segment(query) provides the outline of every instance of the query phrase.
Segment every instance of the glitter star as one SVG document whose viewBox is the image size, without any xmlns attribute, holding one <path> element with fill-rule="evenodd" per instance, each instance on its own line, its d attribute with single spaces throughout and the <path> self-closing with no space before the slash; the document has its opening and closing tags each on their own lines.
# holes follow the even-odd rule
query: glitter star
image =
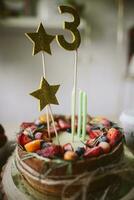
<svg viewBox="0 0 134 200">
<path fill-rule="evenodd" d="M 58 90 L 60 85 L 49 85 L 49 84 L 44 77 L 41 80 L 40 88 L 37 90 L 29 94 L 36 98 L 40 101 L 39 104 L 40 111 L 48 105 L 51 104 L 57 104 L 57 105 L 59 104 L 57 99 L 56 96 L 55 96 Z"/>
<path fill-rule="evenodd" d="M 50 44 L 55 37 L 56 36 L 54 36 L 47 34 L 41 22 L 37 30 L 37 32 L 33 33 L 26 33 L 25 35 L 32 41 L 33 45 L 33 52 L 32 54 L 34 55 L 41 51 L 48 52 L 46 53 L 51 54 Z"/>
</svg>

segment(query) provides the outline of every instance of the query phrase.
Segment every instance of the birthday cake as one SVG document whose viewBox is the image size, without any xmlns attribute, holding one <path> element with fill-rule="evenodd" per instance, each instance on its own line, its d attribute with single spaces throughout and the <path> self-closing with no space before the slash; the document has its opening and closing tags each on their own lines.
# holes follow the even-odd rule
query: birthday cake
<svg viewBox="0 0 134 200">
<path fill-rule="evenodd" d="M 51 124 L 52 122 L 50 120 L 50 132 L 48 135 L 47 126 L 46 115 L 38 117 L 40 118 L 34 122 L 28 123 L 22 123 L 20 127 L 20 131 L 17 137 L 16 159 L 16 165 L 18 169 L 28 183 L 36 190 L 43 193 L 47 193 L 53 195 L 60 196 L 63 190 L 66 185 L 66 181 L 74 180 L 78 176 L 88 171 L 92 171 L 98 168 L 113 164 L 119 162 L 123 154 L 122 131 L 117 124 L 110 121 L 105 118 L 101 117 L 96 117 L 92 118 L 89 116 L 87 116 L 86 130 L 85 141 L 77 133 L 74 137 L 74 141 L 72 143 L 71 126 L 71 118 L 60 115 L 62 116 L 56 116 L 54 117 L 56 128 L 59 138 L 60 144 L 58 144 L 55 136 L 55 132 Z M 72 185 L 70 193 L 78 191 L 78 185 Z M 98 187 L 96 183 L 92 189 L 94 190 L 97 186 Z M 77 122 L 76 124 L 76 131 L 77 129 Z"/>
<path fill-rule="evenodd" d="M 64 29 L 68 29 L 73 36 L 71 42 L 68 42 L 63 35 L 51 35 L 47 33 L 42 23 L 41 22 L 36 32 L 30 33 L 26 33 L 26 35 L 33 44 L 33 56 L 41 51 L 42 57 L 43 75 L 42 75 L 39 88 L 30 94 L 32 96 L 39 100 L 39 110 L 41 111 L 45 108 L 45 115 L 39 117 L 36 121 L 29 123 L 22 123 L 17 139 L 18 144 L 16 149 L 15 160 L 16 166 L 18 170 L 27 183 L 35 189 L 33 190 L 46 194 L 52 194 L 50 195 L 61 197 L 64 192 L 68 195 L 71 195 L 78 192 L 81 187 L 85 186 L 86 181 L 83 182 L 83 178 L 87 172 L 88 173 L 87 178 L 92 178 L 89 173 L 98 169 L 118 162 L 121 158 L 123 153 L 122 132 L 118 125 L 110 121 L 103 117 L 90 117 L 87 113 L 87 95 L 85 91 L 79 91 L 79 97 L 78 116 L 76 112 L 77 94 L 77 75 L 78 67 L 77 63 L 78 57 L 78 51 L 81 41 L 80 33 L 78 27 L 80 23 L 80 19 L 78 13 L 75 8 L 63 5 L 59 7 L 60 14 L 67 13 L 73 16 L 73 22 L 64 22 Z M 60 85 L 52 85 L 48 83 L 46 71 L 45 53 L 52 54 L 50 44 L 55 38 L 60 47 L 68 51 L 75 51 L 74 74 L 71 75 L 74 77 L 71 103 L 72 101 L 71 112 L 71 117 L 67 117 L 62 115 L 53 115 L 51 104 L 59 105 L 56 95 Z M 95 179 L 91 181 L 90 188 L 95 191 L 107 184 L 115 178 L 108 175 L 107 178 L 101 178 L 95 182 Z"/>
</svg>

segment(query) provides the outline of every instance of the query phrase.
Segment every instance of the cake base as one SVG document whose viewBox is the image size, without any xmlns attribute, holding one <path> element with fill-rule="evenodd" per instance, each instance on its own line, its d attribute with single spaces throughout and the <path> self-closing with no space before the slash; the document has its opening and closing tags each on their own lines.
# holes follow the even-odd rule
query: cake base
<svg viewBox="0 0 134 200">
<path fill-rule="evenodd" d="M 65 192 L 65 196 L 69 196 L 76 193 L 76 192 L 80 191 L 81 187 L 83 186 L 85 187 L 87 175 L 87 173 L 89 178 L 90 178 L 89 173 L 91 173 L 91 181 L 90 188 L 87 190 L 93 191 L 97 191 L 104 188 L 109 184 L 111 184 L 111 181 L 115 180 L 116 177 L 112 174 L 112 177 L 108 172 L 107 176 L 101 177 L 98 176 L 99 170 L 103 168 L 102 167 L 106 166 L 106 168 L 112 164 L 116 163 L 122 158 L 123 154 L 123 145 L 121 141 L 110 153 L 101 155 L 98 157 L 91 158 L 72 162 L 72 174 L 67 174 L 68 168 L 70 166 L 59 166 L 55 168 L 51 169 L 53 164 L 50 160 L 49 164 L 44 161 L 45 160 L 40 160 L 36 158 L 30 158 L 26 160 L 23 160 L 23 157 L 28 153 L 19 148 L 19 146 L 16 150 L 16 157 L 15 162 L 17 167 L 20 172 L 31 186 L 40 192 L 44 194 L 50 194 L 54 196 L 60 196 Z M 49 170 L 52 169 L 51 171 Z"/>
</svg>

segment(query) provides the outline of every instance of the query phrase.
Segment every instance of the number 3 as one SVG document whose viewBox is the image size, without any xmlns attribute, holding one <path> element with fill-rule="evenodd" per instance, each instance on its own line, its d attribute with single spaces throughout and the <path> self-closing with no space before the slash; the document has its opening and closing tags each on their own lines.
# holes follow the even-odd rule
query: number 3
<svg viewBox="0 0 134 200">
<path fill-rule="evenodd" d="M 80 19 L 78 14 L 76 10 L 74 8 L 67 6 L 63 6 L 63 5 L 59 7 L 58 7 L 61 14 L 65 13 L 69 13 L 74 16 L 74 21 L 72 22 L 64 22 L 64 29 L 66 29 L 70 30 L 73 36 L 73 40 L 72 43 L 67 42 L 64 37 L 63 35 L 56 35 L 56 39 L 59 45 L 65 49 L 68 50 L 77 50 L 81 42 L 81 39 L 80 34 L 77 28 L 78 27 L 80 23 Z"/>
</svg>

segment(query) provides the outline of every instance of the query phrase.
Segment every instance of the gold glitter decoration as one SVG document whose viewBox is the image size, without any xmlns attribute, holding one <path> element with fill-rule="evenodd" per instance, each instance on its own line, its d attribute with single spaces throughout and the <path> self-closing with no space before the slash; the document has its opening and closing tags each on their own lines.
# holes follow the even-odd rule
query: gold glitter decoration
<svg viewBox="0 0 134 200">
<path fill-rule="evenodd" d="M 80 23 L 80 21 L 79 14 L 78 14 L 76 9 L 72 7 L 63 5 L 63 6 L 58 7 L 61 14 L 68 13 L 72 15 L 74 19 L 73 22 L 64 22 L 63 27 L 63 29 L 66 29 L 70 31 L 72 35 L 72 41 L 71 43 L 67 42 L 63 35 L 56 35 L 56 39 L 59 45 L 60 46 L 67 50 L 71 51 L 73 50 L 77 50 L 79 47 L 81 42 L 81 38 L 80 33 L 78 29 L 78 27 Z"/>
<path fill-rule="evenodd" d="M 33 45 L 33 51 L 32 55 L 34 55 L 41 51 L 44 51 L 48 53 L 49 54 L 51 54 L 50 44 L 55 37 L 56 36 L 54 36 L 47 34 L 41 22 L 37 30 L 37 32 L 33 33 L 27 33 L 25 34 L 28 38 L 29 39 L 32 41 Z"/>
<path fill-rule="evenodd" d="M 59 104 L 57 99 L 56 96 L 55 96 L 60 86 L 61 85 L 49 85 L 49 84 L 44 77 L 41 80 L 40 88 L 37 90 L 29 94 L 38 99 L 39 99 L 40 103 L 39 101 L 39 109 L 40 111 L 48 105 L 50 104 L 54 104 L 58 105 Z"/>
</svg>

